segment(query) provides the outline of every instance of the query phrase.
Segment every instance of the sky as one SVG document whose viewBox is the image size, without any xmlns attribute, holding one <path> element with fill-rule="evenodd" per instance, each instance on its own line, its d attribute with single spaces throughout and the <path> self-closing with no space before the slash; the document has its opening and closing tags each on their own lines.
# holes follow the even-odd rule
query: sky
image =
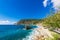
<svg viewBox="0 0 60 40">
<path fill-rule="evenodd" d="M 0 0 L 0 24 L 12 24 L 20 20 L 20 19 L 24 19 L 31 18 L 29 19 L 33 18 L 37 19 L 40 18 L 38 19 L 42 18 L 45 18 L 48 13 L 49 15 L 51 9 L 52 10 L 60 10 L 59 8 L 60 6 L 59 7 L 60 1 L 60 0 Z"/>
</svg>

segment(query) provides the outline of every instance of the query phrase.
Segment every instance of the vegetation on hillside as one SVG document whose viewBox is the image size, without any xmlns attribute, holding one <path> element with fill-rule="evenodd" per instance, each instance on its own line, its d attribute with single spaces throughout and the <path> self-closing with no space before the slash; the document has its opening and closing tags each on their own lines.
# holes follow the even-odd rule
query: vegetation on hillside
<svg viewBox="0 0 60 40">
<path fill-rule="evenodd" d="M 43 22 L 41 22 L 45 25 L 43 26 L 52 27 L 56 28 L 56 27 L 60 28 L 60 12 L 59 12 L 57 13 L 56 13 L 47 17 L 48 18 L 43 19 Z"/>
<path fill-rule="evenodd" d="M 34 24 L 41 23 L 45 26 L 48 27 L 52 27 L 56 28 L 56 27 L 60 28 L 60 12 L 58 12 L 53 14 L 51 13 L 53 15 L 50 15 L 43 19 L 22 19 L 16 23 L 17 25 L 22 24 Z"/>
<path fill-rule="evenodd" d="M 17 25 L 24 24 L 35 24 L 42 21 L 42 19 L 22 19 L 18 21 L 17 24 Z"/>
</svg>

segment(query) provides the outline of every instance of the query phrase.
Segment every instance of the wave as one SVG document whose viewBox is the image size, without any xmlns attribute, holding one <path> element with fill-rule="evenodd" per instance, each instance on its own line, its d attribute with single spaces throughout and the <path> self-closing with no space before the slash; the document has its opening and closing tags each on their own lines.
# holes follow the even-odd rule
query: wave
<svg viewBox="0 0 60 40">
<path fill-rule="evenodd" d="M 49 37 L 52 38 L 53 38 L 53 37 L 48 29 L 44 29 L 43 27 L 39 27 L 39 26 L 36 28 L 32 30 L 34 31 L 30 32 L 30 35 L 29 36 L 25 36 L 27 37 L 22 39 L 24 40 L 41 40 Z"/>
</svg>

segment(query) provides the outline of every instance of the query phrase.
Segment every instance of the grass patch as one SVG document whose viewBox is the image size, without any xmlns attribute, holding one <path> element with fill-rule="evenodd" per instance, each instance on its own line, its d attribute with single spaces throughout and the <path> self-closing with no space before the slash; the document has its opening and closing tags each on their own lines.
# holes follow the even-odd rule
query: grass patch
<svg viewBox="0 0 60 40">
<path fill-rule="evenodd" d="M 54 40 L 59 40 L 60 36 L 60 34 L 53 32 L 52 33 L 53 37 L 54 35 Z"/>
<path fill-rule="evenodd" d="M 53 37 L 54 37 L 54 39 L 48 38 L 45 40 L 60 40 L 60 34 L 53 32 L 51 32 Z"/>
</svg>

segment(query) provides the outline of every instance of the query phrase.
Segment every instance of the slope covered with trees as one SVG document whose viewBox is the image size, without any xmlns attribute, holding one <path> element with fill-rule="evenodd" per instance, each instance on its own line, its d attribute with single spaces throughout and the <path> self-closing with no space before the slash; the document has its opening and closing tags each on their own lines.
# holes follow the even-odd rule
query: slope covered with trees
<svg viewBox="0 0 60 40">
<path fill-rule="evenodd" d="M 54 14 L 47 17 L 48 18 L 42 19 L 45 21 L 41 22 L 45 25 L 43 26 L 52 27 L 56 27 L 60 28 L 60 12 L 58 12 Z"/>
</svg>

